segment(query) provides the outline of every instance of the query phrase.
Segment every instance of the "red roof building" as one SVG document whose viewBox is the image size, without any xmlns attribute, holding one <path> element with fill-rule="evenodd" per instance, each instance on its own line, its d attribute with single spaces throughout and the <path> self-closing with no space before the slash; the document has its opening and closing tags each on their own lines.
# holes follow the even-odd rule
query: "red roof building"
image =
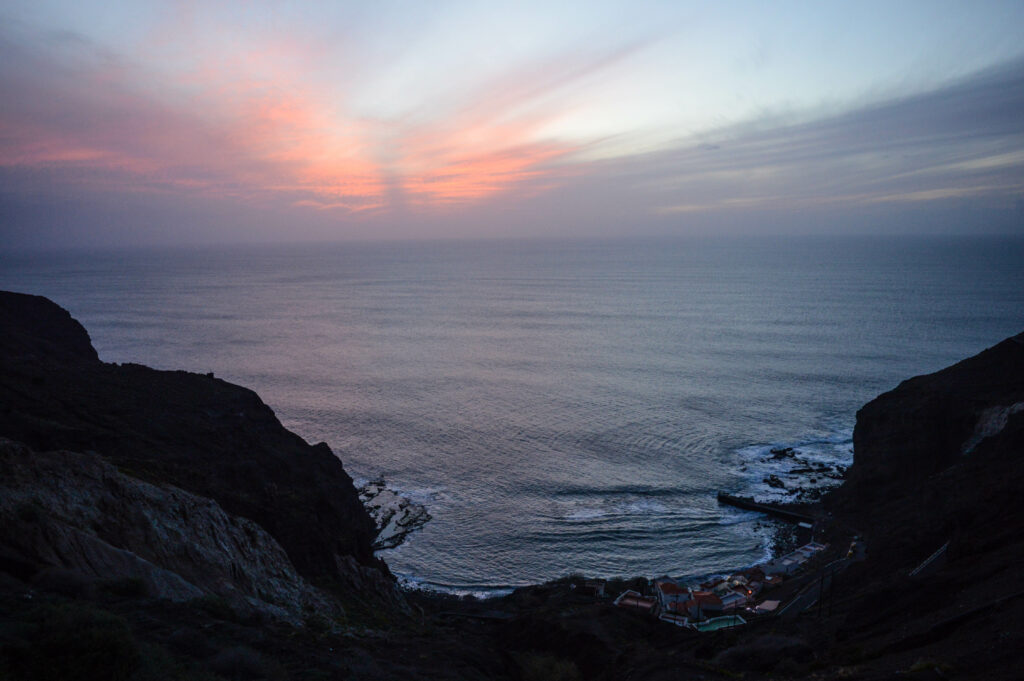
<svg viewBox="0 0 1024 681">
<path fill-rule="evenodd" d="M 655 582 L 655 591 L 659 602 L 663 609 L 668 607 L 672 603 L 685 601 L 690 598 L 690 594 L 689 590 L 673 581 L 660 579 Z"/>
<path fill-rule="evenodd" d="M 721 599 L 713 593 L 704 591 L 692 592 L 692 598 L 683 604 L 690 616 L 694 618 L 700 618 L 705 616 L 710 613 L 723 612 L 723 604 Z"/>
<path fill-rule="evenodd" d="M 636 591 L 628 590 L 617 596 L 613 605 L 646 613 L 652 613 L 657 604 L 655 601 L 644 597 Z"/>
</svg>

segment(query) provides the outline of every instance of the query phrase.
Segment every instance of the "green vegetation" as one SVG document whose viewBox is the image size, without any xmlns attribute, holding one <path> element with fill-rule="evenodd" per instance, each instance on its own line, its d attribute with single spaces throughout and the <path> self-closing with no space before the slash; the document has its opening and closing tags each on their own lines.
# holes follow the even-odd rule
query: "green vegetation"
<svg viewBox="0 0 1024 681">
<path fill-rule="evenodd" d="M 287 675 L 283 668 L 275 662 L 266 658 L 251 648 L 244 646 L 235 646 L 221 651 L 214 656 L 210 663 L 211 669 L 226 679 L 286 679 Z"/>
<path fill-rule="evenodd" d="M 20 632 L 5 643 L 3 649 L 8 675 L 32 681 L 115 681 L 128 680 L 141 665 L 143 656 L 125 620 L 110 613 L 87 606 L 75 604 L 38 606 L 29 613 Z"/>
<path fill-rule="evenodd" d="M 953 670 L 949 664 L 929 658 L 919 658 L 906 672 L 912 674 L 934 671 L 943 674 L 947 674 Z"/>
<path fill-rule="evenodd" d="M 206 631 L 181 625 L 167 642 L 146 641 L 147 632 L 143 629 L 135 630 L 128 619 L 106 609 L 102 602 L 67 599 L 52 594 L 36 596 L 43 602 L 25 607 L 23 603 L 0 596 L 0 681 L 224 681 L 239 679 L 275 681 L 288 679 L 287 673 L 279 662 L 245 646 L 219 636 L 211 639 Z M 134 584 L 117 584 L 131 591 Z"/>
<path fill-rule="evenodd" d="M 304 624 L 305 628 L 316 636 L 321 637 L 331 631 L 333 625 L 329 619 L 317 613 L 314 613 L 307 616 L 304 620 Z"/>
<path fill-rule="evenodd" d="M 108 581 L 100 585 L 101 591 L 112 596 L 126 598 L 140 598 L 146 596 L 148 590 L 144 580 L 137 578 L 126 578 L 122 579 Z"/>
<path fill-rule="evenodd" d="M 582 678 L 578 668 L 572 660 L 558 657 L 554 655 L 530 652 L 517 655 L 516 660 L 520 667 L 523 681 L 578 681 Z"/>
<path fill-rule="evenodd" d="M 28 523 L 36 523 L 42 520 L 44 511 L 41 504 L 34 499 L 29 501 L 25 501 L 18 504 L 15 510 L 15 514 L 20 521 Z"/>
<path fill-rule="evenodd" d="M 242 621 L 242 619 L 237 611 L 223 598 L 216 596 L 209 595 L 194 599 L 189 603 L 210 616 L 224 621 L 237 623 Z"/>
</svg>

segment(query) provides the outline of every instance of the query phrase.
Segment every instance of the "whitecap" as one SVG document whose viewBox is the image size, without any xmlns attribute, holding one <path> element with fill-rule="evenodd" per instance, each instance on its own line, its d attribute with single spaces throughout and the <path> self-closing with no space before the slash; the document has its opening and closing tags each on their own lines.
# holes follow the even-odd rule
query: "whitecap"
<svg viewBox="0 0 1024 681">
<path fill-rule="evenodd" d="M 665 513 L 668 509 L 662 504 L 655 501 L 640 500 L 628 504 L 618 509 L 625 515 L 647 515 Z"/>
<path fill-rule="evenodd" d="M 822 490 L 837 486 L 842 481 L 838 478 L 852 462 L 852 428 L 837 426 L 825 432 L 819 432 L 787 442 L 763 443 L 748 445 L 735 450 L 740 476 L 744 481 L 740 494 L 753 497 L 762 501 L 793 501 L 799 491 Z M 774 452 L 788 449 L 790 456 L 777 456 Z M 774 476 L 774 486 L 767 481 Z M 818 468 L 823 470 L 804 470 L 808 468 Z"/>
<path fill-rule="evenodd" d="M 485 585 L 447 585 L 427 581 L 412 575 L 398 573 L 396 577 L 399 584 L 403 589 L 436 593 L 462 597 L 469 596 L 479 599 L 497 598 L 509 595 L 514 591 L 515 587 L 500 585 L 489 586 Z"/>
</svg>

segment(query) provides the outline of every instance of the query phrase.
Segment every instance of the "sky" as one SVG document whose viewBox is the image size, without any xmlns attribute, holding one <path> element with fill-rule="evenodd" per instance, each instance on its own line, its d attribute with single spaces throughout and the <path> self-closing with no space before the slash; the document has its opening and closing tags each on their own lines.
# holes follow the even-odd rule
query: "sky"
<svg viewBox="0 0 1024 681">
<path fill-rule="evenodd" d="M 651 1 L 523 2 L 143 2 L 139 0 L 0 0 L 0 249 L 262 241 L 793 233 L 1024 233 L 1024 2 L 887 1 L 883 2 L 655 2 Z"/>
</svg>

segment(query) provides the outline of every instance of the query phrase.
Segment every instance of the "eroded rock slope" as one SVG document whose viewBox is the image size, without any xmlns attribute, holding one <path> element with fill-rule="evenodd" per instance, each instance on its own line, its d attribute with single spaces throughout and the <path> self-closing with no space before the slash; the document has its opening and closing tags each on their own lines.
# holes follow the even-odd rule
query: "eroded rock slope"
<svg viewBox="0 0 1024 681">
<path fill-rule="evenodd" d="M 100 362 L 84 328 L 59 306 L 43 297 L 4 292 L 0 294 L 0 435 L 36 453 L 20 457 L 24 476 L 31 460 L 39 466 L 57 466 L 60 460 L 123 490 L 168 489 L 163 510 L 172 508 L 171 497 L 178 495 L 180 509 L 209 500 L 227 516 L 215 522 L 212 506 L 206 506 L 208 523 L 233 523 L 240 533 L 261 527 L 304 579 L 362 599 L 368 596 L 401 605 L 386 566 L 372 555 L 376 529 L 341 463 L 326 444 L 311 445 L 282 426 L 270 408 L 252 391 L 206 375 L 177 371 L 159 371 L 135 364 L 119 365 Z M 147 559 L 159 551 L 163 537 L 136 537 L 129 533 L 128 507 L 97 520 L 96 538 L 111 532 L 129 543 L 110 544 Z M 198 560 L 191 571 L 179 560 L 171 568 L 190 584 L 203 562 Z M 271 545 L 259 538 L 251 547 L 236 546 L 237 551 L 259 551 Z M 159 560 L 171 560 L 172 549 Z M 189 543 L 182 537 L 181 550 Z"/>
</svg>

